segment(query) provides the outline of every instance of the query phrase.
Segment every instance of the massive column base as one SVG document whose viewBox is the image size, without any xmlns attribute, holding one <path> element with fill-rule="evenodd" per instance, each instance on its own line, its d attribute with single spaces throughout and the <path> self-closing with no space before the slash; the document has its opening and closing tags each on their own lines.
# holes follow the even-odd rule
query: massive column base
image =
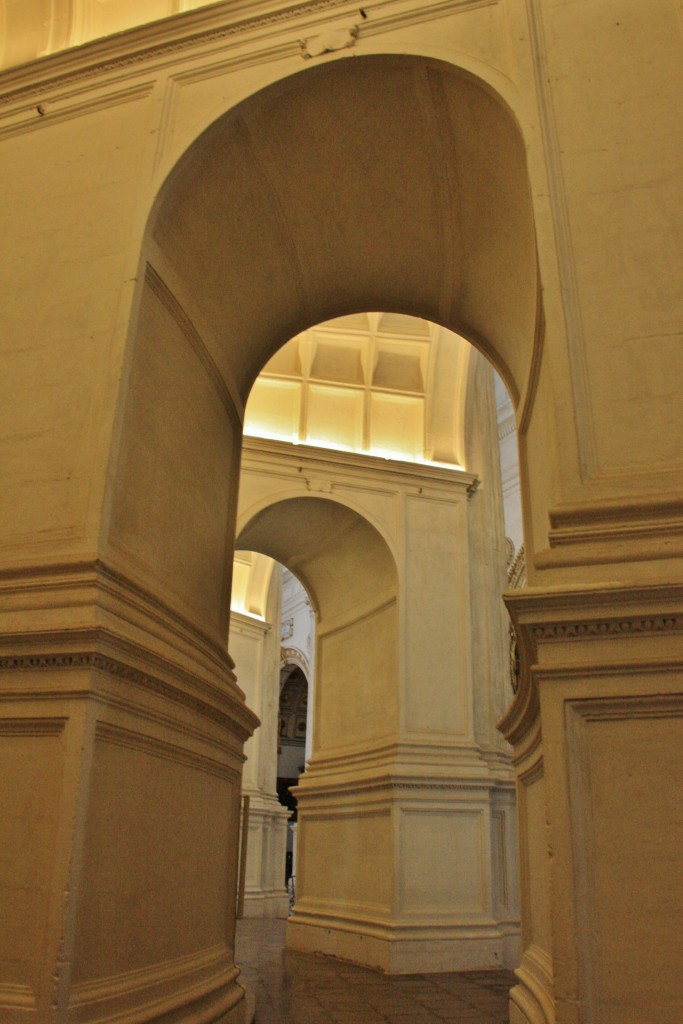
<svg viewBox="0 0 683 1024">
<path fill-rule="evenodd" d="M 225 1015 L 215 1022 L 215 1024 L 254 1024 L 256 1008 L 256 1002 L 254 993 L 247 987 L 242 986 L 244 994 L 239 1004 L 237 1005 Z M 191 1024 L 195 1024 L 194 1017 Z"/>
<path fill-rule="evenodd" d="M 306 922 L 306 915 L 297 915 L 297 911 L 287 924 L 286 948 L 302 952 L 329 955 L 390 974 L 437 973 L 456 971 L 496 969 L 507 965 L 505 961 L 515 957 L 516 953 L 510 953 L 511 946 L 518 948 L 518 939 L 506 939 L 495 926 L 453 929 L 381 927 L 359 922 L 353 929 L 342 924 Z"/>
<path fill-rule="evenodd" d="M 549 955 L 537 947 L 532 946 L 524 952 L 521 965 L 515 972 L 519 982 L 510 992 L 509 1010 L 510 1024 L 555 1024 L 555 1003 L 552 970 L 552 961 Z"/>
<path fill-rule="evenodd" d="M 5 626 L 0 652 L 0 888 L 3 894 L 0 936 L 0 1020 L 6 1024 L 249 1024 L 251 1009 L 234 962 L 234 907 L 243 744 L 257 722 L 241 700 L 227 654 L 151 597 L 100 565 L 73 568 L 0 579 L 0 625 Z M 46 633 L 43 622 L 50 614 L 60 628 Z"/>
<path fill-rule="evenodd" d="M 331 955 L 386 972 L 399 974 L 516 967 L 519 962 L 519 931 L 516 895 L 514 800 L 509 768 L 499 765 L 494 772 L 473 748 L 404 742 L 375 757 L 376 763 L 366 766 L 372 754 L 354 763 L 351 758 L 314 762 L 297 787 L 299 818 L 295 908 L 287 929 L 287 948 Z"/>
</svg>

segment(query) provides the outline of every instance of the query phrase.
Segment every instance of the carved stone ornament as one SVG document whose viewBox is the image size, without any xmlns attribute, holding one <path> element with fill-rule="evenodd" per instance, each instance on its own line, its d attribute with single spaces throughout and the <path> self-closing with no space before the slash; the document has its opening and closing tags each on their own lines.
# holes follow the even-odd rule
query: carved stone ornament
<svg viewBox="0 0 683 1024">
<path fill-rule="evenodd" d="M 348 48 L 353 47 L 358 37 L 359 28 L 356 24 L 349 28 L 341 29 L 328 29 L 316 36 L 310 37 L 300 42 L 301 54 L 304 59 L 308 59 Z"/>
<path fill-rule="evenodd" d="M 324 493 L 328 494 L 332 492 L 333 488 L 333 484 L 331 480 L 316 476 L 310 476 L 305 479 L 306 486 L 308 491 L 316 493 Z"/>
</svg>

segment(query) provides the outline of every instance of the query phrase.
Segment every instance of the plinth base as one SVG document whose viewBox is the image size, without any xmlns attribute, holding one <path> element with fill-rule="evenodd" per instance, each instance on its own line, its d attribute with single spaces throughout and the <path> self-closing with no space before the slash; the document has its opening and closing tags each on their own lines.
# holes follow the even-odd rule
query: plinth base
<svg viewBox="0 0 683 1024">
<path fill-rule="evenodd" d="M 307 923 L 298 919 L 296 914 L 287 924 L 286 948 L 297 951 L 332 956 L 389 974 L 438 973 L 460 971 L 498 969 L 517 959 L 519 940 L 517 936 L 502 933 L 496 926 L 461 926 L 442 928 L 433 926 L 358 924 L 355 928 L 343 922 Z"/>
</svg>

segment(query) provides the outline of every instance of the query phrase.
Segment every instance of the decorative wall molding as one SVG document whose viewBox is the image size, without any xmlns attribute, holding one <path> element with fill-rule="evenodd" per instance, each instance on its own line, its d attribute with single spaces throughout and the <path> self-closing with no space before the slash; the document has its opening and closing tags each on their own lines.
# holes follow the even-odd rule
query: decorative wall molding
<svg viewBox="0 0 683 1024">
<path fill-rule="evenodd" d="M 141 615 L 146 622 L 160 628 L 174 638 L 176 647 L 186 645 L 192 650 L 193 660 L 200 656 L 202 661 L 212 663 L 222 674 L 234 670 L 234 664 L 225 647 L 219 646 L 211 635 L 202 631 L 192 620 L 182 614 L 137 579 L 99 558 L 42 565 L 29 564 L 0 569 L 0 614 L 7 609 L 14 611 L 17 604 L 23 612 L 29 613 L 35 609 L 81 607 L 86 605 L 103 606 L 111 599 L 126 608 L 126 619 L 133 615 L 138 622 Z M 5 628 L 3 635 L 5 643 L 14 636 L 13 631 Z M 40 635 L 47 635 L 43 627 Z"/>
<path fill-rule="evenodd" d="M 510 541 L 510 546 L 508 550 L 507 571 L 508 585 L 510 589 L 521 589 L 527 585 L 525 546 L 521 545 L 517 552 L 514 551 L 514 544 Z M 508 650 L 508 662 L 510 681 L 513 694 L 518 691 L 521 673 L 521 662 L 518 639 L 514 623 L 510 619 Z"/>
<path fill-rule="evenodd" d="M 0 1010 L 5 1010 L 11 1015 L 11 1019 L 15 1019 L 14 1015 L 28 1011 L 37 1011 L 37 1000 L 34 991 L 27 985 L 7 983 L 0 984 Z"/>
<path fill-rule="evenodd" d="M 239 785 L 240 776 L 233 766 L 199 754 L 186 748 L 164 741 L 153 736 L 99 720 L 96 725 L 96 739 L 130 750 L 136 750 L 148 755 L 189 767 L 200 772 L 213 775 L 228 781 L 234 786 Z"/>
<path fill-rule="evenodd" d="M 308 659 L 300 649 L 291 647 L 280 647 L 280 664 L 281 668 L 289 664 L 295 664 L 302 670 L 308 679 L 310 672 L 310 665 Z"/>
<path fill-rule="evenodd" d="M 636 500 L 621 499 L 589 503 L 569 503 L 555 507 L 549 511 L 551 531 L 559 535 L 595 531 L 604 532 L 610 528 L 627 530 L 644 529 L 666 522 L 667 529 L 677 526 L 683 529 L 683 499 L 658 495 L 654 495 L 650 498 L 641 497 Z"/>
<path fill-rule="evenodd" d="M 271 632 L 273 626 L 264 620 L 257 618 L 251 614 L 246 614 L 237 610 L 231 609 L 230 616 L 230 633 L 240 634 L 256 641 L 262 640 L 265 635 Z"/>
<path fill-rule="evenodd" d="M 280 26 L 285 22 L 347 6 L 347 0 L 309 0 L 279 9 L 236 19 L 238 5 L 226 0 L 207 9 L 186 12 L 178 17 L 135 27 L 118 34 L 91 41 L 81 46 L 40 58 L 40 62 L 9 69 L 0 75 L 0 91 L 5 79 L 11 87 L 0 98 L 1 105 L 57 87 L 75 84 L 113 72 L 129 69 L 160 58 L 168 59 L 194 48 L 222 42 L 254 30 Z M 22 78 L 29 81 L 11 88 L 12 79 L 21 82 Z M 42 81 L 36 83 L 29 82 L 37 72 Z"/>
<path fill-rule="evenodd" d="M 398 6 L 391 0 L 374 0 L 371 7 L 363 8 L 368 11 L 369 18 L 361 23 L 363 37 L 371 37 L 382 32 L 395 30 L 412 26 L 417 20 L 421 23 L 442 18 L 454 13 L 463 13 L 488 7 L 497 6 L 502 0 L 437 0 L 431 3 L 420 0 L 411 8 L 391 12 L 391 8 Z M 386 7 L 389 12 L 384 15 L 378 15 L 379 7 Z"/>
<path fill-rule="evenodd" d="M 550 529 L 548 534 L 551 550 L 551 561 L 557 562 L 560 550 L 599 545 L 620 545 L 619 551 L 600 550 L 588 553 L 587 561 L 614 561 L 616 554 L 623 556 L 623 545 L 629 545 L 629 558 L 670 558 L 679 556 L 683 550 L 683 502 L 677 499 L 663 499 L 654 496 L 650 501 L 597 502 L 590 505 L 568 505 L 550 510 Z M 655 543 L 641 553 L 637 547 L 648 541 Z"/>
<path fill-rule="evenodd" d="M 251 459 L 258 464 L 277 458 L 280 474 L 284 467 L 293 466 L 299 474 L 304 473 L 306 480 L 310 479 L 313 484 L 321 481 L 326 485 L 331 479 L 326 467 L 334 463 L 334 482 L 336 487 L 346 484 L 346 476 L 353 476 L 357 472 L 367 479 L 369 469 L 380 477 L 392 477 L 406 485 L 413 484 L 424 489 L 431 484 L 440 491 L 445 484 L 469 494 L 474 493 L 480 482 L 476 475 L 456 467 L 451 468 L 423 463 L 414 463 L 380 457 L 365 453 L 355 453 L 300 444 L 293 447 L 289 442 L 245 436 L 243 442 L 243 464 L 250 468 L 261 468 L 248 466 Z"/>
<path fill-rule="evenodd" d="M 498 439 L 501 440 L 516 433 L 517 431 L 517 426 L 514 413 L 513 413 L 498 424 Z"/>
<path fill-rule="evenodd" d="M 548 640 L 565 635 L 561 631 L 579 629 L 582 634 L 625 633 L 678 628 L 683 614 L 683 584 L 646 584 L 641 586 L 610 584 L 581 587 L 551 588 L 531 587 L 506 592 L 505 599 L 518 627 L 529 633 L 533 630 L 560 631 L 547 633 Z"/>
<path fill-rule="evenodd" d="M 360 29 L 359 25 L 354 24 L 349 28 L 344 29 L 330 28 L 325 30 L 321 33 L 301 40 L 300 45 L 301 55 L 303 59 L 307 60 L 333 52 L 354 47 L 358 37 Z"/>
<path fill-rule="evenodd" d="M 510 902 L 510 882 L 507 869 L 509 858 L 507 850 L 506 829 L 508 816 L 505 810 L 492 808 L 491 812 L 492 834 L 491 840 L 492 846 L 492 852 L 496 860 L 498 869 L 497 873 L 500 881 L 497 896 L 498 902 L 502 908 L 507 908 Z"/>
<path fill-rule="evenodd" d="M 0 673 L 69 671 L 84 670 L 101 672 L 109 677 L 125 681 L 163 698 L 171 703 L 215 722 L 235 735 L 242 743 L 251 735 L 258 720 L 247 708 L 229 695 L 221 694 L 223 707 L 209 702 L 156 675 L 108 655 L 89 650 L 89 651 L 12 655 L 0 657 Z M 67 690 L 49 691 L 51 697 L 62 699 L 93 696 L 106 701 L 106 697 L 98 690 L 97 684 L 90 681 L 87 686 L 79 686 Z M 22 695 L 23 691 L 12 691 L 10 683 L 5 682 L 2 695 L 4 700 Z M 179 672 L 177 666 L 172 666 L 172 674 L 184 681 L 190 680 L 189 674 Z M 98 631 L 97 639 L 102 640 L 105 631 Z M 196 684 L 199 680 L 191 679 Z"/>
<path fill-rule="evenodd" d="M 577 505 L 561 507 L 550 511 L 549 549 L 536 555 L 534 561 L 537 568 L 579 564 L 599 564 L 627 558 L 630 562 L 680 558 L 683 554 L 683 501 L 654 498 L 650 501 L 605 503 L 601 501 L 591 505 Z"/>
<path fill-rule="evenodd" d="M 281 642 L 292 637 L 294 632 L 294 618 L 290 617 L 285 620 L 283 619 L 281 623 Z"/>
<path fill-rule="evenodd" d="M 153 82 L 146 81 L 121 90 L 107 92 L 76 103 L 67 104 L 63 102 L 66 97 L 53 97 L 49 103 L 39 104 L 35 107 L 25 108 L 20 112 L 21 120 L 16 120 L 0 127 L 0 140 L 27 132 L 45 128 L 81 116 L 126 103 L 146 98 L 153 90 Z M 0 105 L 4 97 L 0 96 Z"/>
<path fill-rule="evenodd" d="M 569 700 L 566 705 L 567 729 L 581 726 L 585 722 L 644 719 L 663 717 L 667 719 L 683 717 L 683 693 L 649 693 L 632 696 L 627 694 L 616 697 L 595 697 L 588 700 Z M 583 762 L 580 756 L 576 761 L 577 766 Z"/>
<path fill-rule="evenodd" d="M 334 489 L 334 482 L 330 479 L 312 476 L 306 476 L 305 481 L 307 490 L 313 493 L 331 494 Z"/>
<path fill-rule="evenodd" d="M 512 618 L 518 640 L 521 664 L 518 689 L 513 702 L 498 726 L 509 742 L 518 747 L 515 763 L 523 761 L 540 741 L 538 682 L 541 678 L 580 677 L 588 670 L 592 676 L 617 675 L 625 671 L 655 673 L 675 666 L 676 654 L 672 640 L 658 651 L 659 657 L 654 659 L 652 644 L 642 644 L 642 637 L 673 638 L 683 635 L 683 585 L 613 585 L 549 589 L 530 587 L 506 592 L 504 597 Z M 585 642 L 585 653 L 570 656 L 546 650 L 553 644 L 579 644 Z M 624 641 L 623 647 L 617 650 L 613 646 L 616 639 Z M 548 645 L 541 661 L 539 648 Z M 603 642 L 609 641 L 609 651 Z"/>
<path fill-rule="evenodd" d="M 683 556 L 683 500 L 663 498 L 658 495 L 648 500 L 643 498 L 635 502 L 626 500 L 566 505 L 550 510 L 549 550 L 537 554 L 534 561 L 537 567 L 608 563 L 625 557 L 630 561 L 673 559 Z"/>
<path fill-rule="evenodd" d="M 551 623 L 530 627 L 531 635 L 536 642 L 585 638 L 606 636 L 666 632 L 683 632 L 683 616 L 660 616 L 621 618 L 598 621 L 584 621 L 569 623 Z"/>
<path fill-rule="evenodd" d="M 52 736 L 60 734 L 63 730 L 67 721 L 67 717 L 35 718 L 0 718 L 0 736 Z M 2 997 L 0 993 L 0 1005 L 2 1005 Z"/>
<path fill-rule="evenodd" d="M 460 774 L 465 766 L 490 780 L 489 768 L 482 760 L 480 746 L 470 741 L 463 741 L 460 736 L 445 734 L 436 741 L 431 733 L 431 742 L 416 740 L 396 741 L 392 739 L 384 743 L 380 740 L 368 751 L 367 744 L 349 745 L 343 748 L 336 747 L 337 753 L 331 752 L 322 758 L 316 753 L 311 763 L 311 768 L 324 767 L 325 771 L 345 771 L 349 768 L 380 769 L 387 771 L 391 768 L 406 772 L 416 766 L 421 772 L 428 766 L 433 766 L 434 770 L 441 772 L 445 770 Z"/>
<path fill-rule="evenodd" d="M 186 60 L 193 49 L 205 59 L 207 47 L 224 47 L 233 40 L 240 45 L 244 36 L 250 33 L 272 34 L 270 30 L 281 31 L 288 21 L 299 34 L 293 37 L 291 45 L 292 56 L 302 52 L 302 30 L 313 29 L 303 39 L 323 34 L 326 27 L 324 16 L 339 11 L 339 16 L 357 17 L 360 8 L 347 0 L 308 0 L 254 13 L 254 2 L 225 2 L 189 11 L 47 55 L 17 67 L 8 68 L 0 72 L 0 106 L 21 103 L 30 104 L 32 99 L 57 89 L 86 88 L 91 81 L 97 87 L 105 77 L 124 72 L 129 77 L 147 63 L 151 70 L 156 63 L 164 66 Z M 395 0 L 373 0 L 370 18 L 361 22 L 363 35 L 373 35 L 447 16 L 452 13 L 497 5 L 501 0 L 438 0 L 432 3 L 417 2 L 407 9 L 397 11 Z M 264 48 L 258 41 L 254 49 L 260 54 Z M 278 57 L 283 55 L 283 46 L 276 48 Z M 335 29 L 340 18 L 335 16 Z"/>
<path fill-rule="evenodd" d="M 321 816 L 330 817 L 379 813 L 383 807 L 387 813 L 396 805 L 396 800 L 403 793 L 406 800 L 411 796 L 431 805 L 436 802 L 446 808 L 452 805 L 454 794 L 460 795 L 464 804 L 487 799 L 493 785 L 491 780 L 464 777 L 444 779 L 424 774 L 421 778 L 409 778 L 387 774 L 383 776 L 353 778 L 349 772 L 336 782 L 327 776 L 321 781 L 313 771 L 309 771 L 299 782 L 297 789 L 297 799 L 305 801 L 302 806 L 309 821 Z"/>
<path fill-rule="evenodd" d="M 387 905 L 376 903 L 366 903 L 305 898 L 296 902 L 292 919 L 292 924 L 309 923 L 318 927 L 353 931 L 355 925 L 362 924 L 364 935 L 391 941 L 439 940 L 450 937 L 467 941 L 501 937 L 497 926 L 484 911 L 474 909 L 468 913 L 444 910 L 440 919 L 435 919 L 433 910 L 421 914 L 409 910 L 401 912 L 405 920 L 389 919 L 390 909 Z"/>
<path fill-rule="evenodd" d="M 136 1001 L 135 1020 L 141 1020 L 139 1003 L 142 993 L 146 994 L 145 1008 L 154 1009 L 154 1020 L 166 1015 L 173 1016 L 192 999 L 194 1012 L 200 1020 L 217 1020 L 225 1012 L 244 998 L 244 989 L 235 983 L 240 970 L 231 963 L 230 950 L 219 946 L 126 973 L 81 983 L 73 987 L 69 1006 L 80 1017 L 86 1013 L 90 1019 L 94 1013 L 98 1020 L 108 1021 L 130 1019 L 132 1014 L 129 1002 L 132 996 Z M 209 1003 L 213 1012 L 211 1016 L 200 1014 L 200 1006 L 205 1001 Z"/>
<path fill-rule="evenodd" d="M 511 989 L 510 998 L 511 1005 L 515 1007 L 520 1019 L 533 1024 L 554 1024 L 555 1018 L 553 964 L 550 953 L 533 943 L 524 950 L 521 965 L 514 971 L 521 983 Z"/>
<path fill-rule="evenodd" d="M 513 544 L 509 552 L 507 566 L 507 577 L 509 589 L 521 589 L 527 586 L 527 577 L 525 547 L 523 543 L 515 553 Z"/>
<path fill-rule="evenodd" d="M 208 949 L 178 957 L 158 964 L 102 979 L 84 982 L 75 986 L 74 995 L 71 1002 L 72 1006 L 80 1005 L 107 997 L 113 994 L 117 995 L 153 984 L 164 983 L 171 981 L 200 969 L 220 967 L 224 964 L 229 952 L 224 946 L 215 946 Z M 236 977 L 236 969 L 232 967 L 232 974 Z"/>
<path fill-rule="evenodd" d="M 13 655 L 6 657 L 0 657 L 0 671 L 36 671 L 89 668 L 95 667 L 95 662 L 98 657 L 91 652 L 82 653 Z M 140 679 L 145 678 L 140 673 Z"/>
</svg>

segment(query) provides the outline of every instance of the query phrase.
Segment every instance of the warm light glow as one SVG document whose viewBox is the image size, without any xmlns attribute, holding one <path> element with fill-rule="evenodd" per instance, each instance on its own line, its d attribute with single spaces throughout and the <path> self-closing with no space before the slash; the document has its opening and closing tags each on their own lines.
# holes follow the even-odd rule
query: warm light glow
<svg viewBox="0 0 683 1024">
<path fill-rule="evenodd" d="M 244 435 L 402 462 L 458 470 L 463 468 L 457 456 L 462 449 L 460 417 L 454 415 L 468 366 L 466 341 L 418 318 L 373 312 L 359 317 L 344 317 L 318 325 L 292 339 L 273 356 L 255 382 L 247 404 Z M 441 381 L 438 399 L 433 397 L 433 380 Z M 427 458 L 427 452 L 437 455 L 437 459 Z M 452 462 L 442 459 L 453 453 Z"/>
<path fill-rule="evenodd" d="M 17 0 L 10 4 L 0 3 L 0 22 L 8 21 L 2 26 L 7 39 L 0 39 L 0 66 L 4 67 L 87 43 L 89 41 L 176 15 L 181 12 L 218 3 L 221 0 L 50 0 L 50 4 L 44 0 Z"/>
<path fill-rule="evenodd" d="M 346 452 L 359 451 L 351 446 L 338 443 L 328 438 L 323 439 L 314 437 L 309 437 L 305 443 L 308 446 Z"/>
<path fill-rule="evenodd" d="M 243 432 L 245 436 L 249 436 L 254 437 L 281 441 L 294 444 L 300 444 L 298 435 L 283 433 L 268 429 L 266 425 L 250 422 L 249 424 L 245 424 Z"/>
<path fill-rule="evenodd" d="M 274 563 L 269 557 L 255 552 L 237 552 L 234 558 L 231 599 L 231 610 L 249 618 L 262 622 L 266 620 L 269 585 Z"/>
</svg>

